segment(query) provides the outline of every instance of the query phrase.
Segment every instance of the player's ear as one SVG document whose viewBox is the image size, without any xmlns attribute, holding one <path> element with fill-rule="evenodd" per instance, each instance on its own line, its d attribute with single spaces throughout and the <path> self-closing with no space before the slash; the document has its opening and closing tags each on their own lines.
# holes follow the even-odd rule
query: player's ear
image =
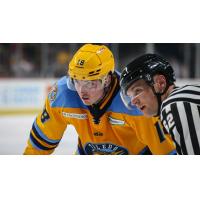
<svg viewBox="0 0 200 200">
<path fill-rule="evenodd" d="M 166 80 L 165 76 L 158 74 L 160 75 L 155 75 L 154 78 L 154 87 L 156 92 L 161 93 L 165 90 L 166 86 Z"/>
</svg>

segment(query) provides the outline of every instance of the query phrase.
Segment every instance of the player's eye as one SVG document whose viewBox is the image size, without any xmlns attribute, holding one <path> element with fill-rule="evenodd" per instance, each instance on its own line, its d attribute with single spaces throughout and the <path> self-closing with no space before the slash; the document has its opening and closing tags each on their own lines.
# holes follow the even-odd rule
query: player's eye
<svg viewBox="0 0 200 200">
<path fill-rule="evenodd" d="M 143 92 L 143 89 L 141 88 L 136 88 L 134 91 L 134 96 L 136 96 Z"/>
</svg>

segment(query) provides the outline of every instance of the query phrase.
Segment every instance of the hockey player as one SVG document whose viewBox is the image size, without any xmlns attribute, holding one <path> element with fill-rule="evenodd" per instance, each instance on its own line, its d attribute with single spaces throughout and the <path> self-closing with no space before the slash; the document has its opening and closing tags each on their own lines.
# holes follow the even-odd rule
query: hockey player
<svg viewBox="0 0 200 200">
<path fill-rule="evenodd" d="M 69 76 L 65 76 L 58 81 L 53 87 L 47 98 L 43 112 L 39 114 L 33 124 L 30 134 L 28 145 L 25 150 L 24 154 L 51 154 L 58 145 L 68 124 L 70 124 L 74 126 L 78 134 L 78 145 L 76 154 L 84 155 L 105 154 L 115 155 L 118 154 L 122 155 L 133 154 L 172 154 L 176 153 L 174 144 L 169 136 L 163 134 L 160 130 L 160 123 L 155 118 L 146 118 L 136 107 L 130 111 L 124 105 L 120 97 L 119 75 L 114 70 L 114 60 L 113 55 L 107 47 L 102 45 L 98 45 L 86 44 L 78 50 L 70 62 L 68 72 Z"/>
<path fill-rule="evenodd" d="M 176 145 L 177 151 L 180 154 L 200 154 L 200 145 L 199 147 L 200 139 L 200 85 L 186 85 L 182 87 L 176 87 L 174 83 L 175 79 L 174 72 L 172 67 L 167 60 L 155 54 L 146 54 L 137 58 L 125 67 L 121 75 L 121 79 L 120 84 L 122 89 L 121 91 L 121 95 L 124 101 L 127 106 L 132 104 L 137 106 L 146 116 L 156 116 L 160 115 L 161 122 L 168 133 L 170 133 Z"/>
</svg>

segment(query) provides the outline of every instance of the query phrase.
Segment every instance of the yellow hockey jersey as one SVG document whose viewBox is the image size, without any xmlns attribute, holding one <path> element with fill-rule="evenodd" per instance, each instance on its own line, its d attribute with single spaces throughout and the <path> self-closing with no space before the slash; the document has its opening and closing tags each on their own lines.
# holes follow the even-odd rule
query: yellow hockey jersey
<svg viewBox="0 0 200 200">
<path fill-rule="evenodd" d="M 46 100 L 43 112 L 39 114 L 34 122 L 30 133 L 30 137 L 26 148 L 24 154 L 51 154 L 58 145 L 68 124 L 70 124 L 74 126 L 78 134 L 78 144 L 76 154 L 86 155 L 107 154 L 105 155 L 152 154 L 176 154 L 175 147 L 169 135 L 163 132 L 159 121 L 155 118 L 150 118 L 144 117 L 142 113 L 136 108 L 133 110 L 128 110 L 124 105 L 120 97 L 119 76 L 116 74 L 112 84 L 112 89 L 103 100 L 97 105 L 91 106 L 87 106 L 83 104 L 76 91 L 73 91 L 68 88 L 66 76 L 60 79 L 53 87 Z"/>
</svg>

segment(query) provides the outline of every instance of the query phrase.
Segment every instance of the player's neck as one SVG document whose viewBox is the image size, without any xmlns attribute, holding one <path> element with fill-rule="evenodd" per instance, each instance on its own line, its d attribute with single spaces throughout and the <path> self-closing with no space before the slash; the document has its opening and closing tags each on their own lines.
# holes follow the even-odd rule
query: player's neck
<svg viewBox="0 0 200 200">
<path fill-rule="evenodd" d="M 168 96 L 169 96 L 173 89 L 174 89 L 175 85 L 173 85 L 169 86 L 169 87 L 165 94 L 163 94 L 161 98 L 163 102 Z"/>
</svg>

